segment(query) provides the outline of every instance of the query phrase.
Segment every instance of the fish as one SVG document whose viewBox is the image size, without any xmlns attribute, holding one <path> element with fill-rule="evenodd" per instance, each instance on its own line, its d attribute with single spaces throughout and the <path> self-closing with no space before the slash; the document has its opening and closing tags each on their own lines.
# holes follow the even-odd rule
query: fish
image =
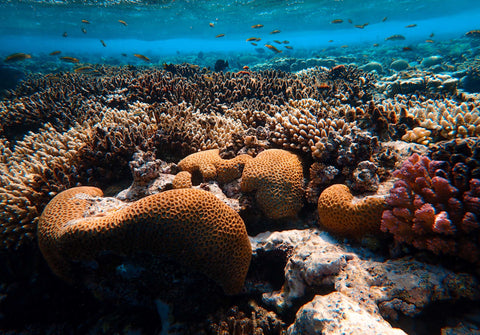
<svg viewBox="0 0 480 335">
<path fill-rule="evenodd" d="M 404 47 L 403 46 L 402 51 L 412 51 L 412 48 L 407 46 L 408 47 Z"/>
<path fill-rule="evenodd" d="M 259 24 L 254 24 L 256 25 L 252 25 L 251 28 L 257 29 L 260 28 L 261 28 L 265 25 Z"/>
<path fill-rule="evenodd" d="M 330 22 L 333 24 L 338 24 L 343 23 L 343 20 L 341 19 L 335 19 Z"/>
<path fill-rule="evenodd" d="M 275 47 L 275 46 L 268 44 L 263 45 L 270 50 L 276 53 L 280 53 L 283 52 Z"/>
<path fill-rule="evenodd" d="M 61 35 L 65 38 L 68 36 L 67 32 L 65 32 Z"/>
<path fill-rule="evenodd" d="M 350 19 L 348 19 L 348 23 L 352 24 L 354 22 Z"/>
<path fill-rule="evenodd" d="M 405 40 L 405 37 L 404 36 L 399 34 L 394 34 L 396 35 L 392 35 L 384 39 L 387 40 L 392 41 Z"/>
<path fill-rule="evenodd" d="M 125 53 L 122 53 L 120 54 L 124 57 L 125 57 L 129 56 Z"/>
<path fill-rule="evenodd" d="M 86 24 L 90 24 L 90 22 L 88 20 L 84 19 L 82 19 L 81 22 Z"/>
<path fill-rule="evenodd" d="M 243 65 L 243 70 L 249 70 L 249 66 L 245 65 L 244 67 Z"/>
<path fill-rule="evenodd" d="M 77 58 L 66 56 L 62 57 L 60 57 L 61 60 L 66 62 L 73 63 L 77 63 L 80 61 Z"/>
<path fill-rule="evenodd" d="M 282 42 L 278 40 L 274 40 L 272 41 L 278 44 L 282 44 Z"/>
<path fill-rule="evenodd" d="M 23 53 L 13 53 L 5 58 L 4 61 L 5 62 L 14 62 L 32 58 L 33 57 L 29 54 Z"/>
<path fill-rule="evenodd" d="M 118 22 L 125 26 L 129 26 L 128 25 L 124 20 L 118 20 Z"/>
<path fill-rule="evenodd" d="M 284 40 L 283 43 L 284 44 L 288 44 L 291 43 L 287 40 Z"/>
<path fill-rule="evenodd" d="M 209 26 L 213 28 L 215 25 L 212 21 L 211 23 L 210 21 Z"/>
<path fill-rule="evenodd" d="M 365 23 L 361 25 L 355 25 L 356 28 L 363 29 L 368 25 L 369 25 L 369 23 Z"/>
<path fill-rule="evenodd" d="M 464 35 L 471 38 L 480 38 L 480 30 L 470 30 L 472 31 L 469 31 Z"/>
<path fill-rule="evenodd" d="M 374 43 L 373 45 L 374 47 L 378 47 L 380 45 L 378 43 Z"/>
<path fill-rule="evenodd" d="M 335 42 L 332 40 L 327 41 L 330 43 Z"/>
<path fill-rule="evenodd" d="M 250 43 L 254 46 L 257 46 L 259 44 L 252 42 Z"/>
<path fill-rule="evenodd" d="M 433 32 L 428 36 L 431 38 L 435 37 L 434 36 L 434 33 Z"/>
<path fill-rule="evenodd" d="M 260 38 L 255 37 L 251 37 L 246 39 L 247 42 L 255 41 L 259 41 L 262 39 Z"/>
<path fill-rule="evenodd" d="M 216 38 L 220 38 L 225 36 L 225 34 L 219 34 L 214 37 Z"/>
<path fill-rule="evenodd" d="M 294 48 L 293 47 L 288 45 L 286 45 L 285 48 L 290 50 Z"/>
<path fill-rule="evenodd" d="M 102 40 L 100 40 L 100 43 L 104 46 L 102 47 L 106 47 L 107 46 L 105 42 Z"/>
<path fill-rule="evenodd" d="M 348 48 L 348 45 L 342 45 L 341 48 Z"/>
<path fill-rule="evenodd" d="M 270 34 L 276 34 L 281 32 L 281 31 L 277 29 L 272 31 L 271 30 Z"/>
<path fill-rule="evenodd" d="M 56 50 L 58 51 L 54 51 L 48 54 L 51 56 L 54 56 L 59 54 L 62 52 L 60 51 Z"/>
<path fill-rule="evenodd" d="M 382 20 L 382 22 L 385 22 L 386 21 L 388 17 L 386 15 Z"/>
<path fill-rule="evenodd" d="M 89 66 L 84 66 L 76 68 L 74 70 L 75 73 L 87 73 L 98 72 L 93 67 Z"/>
<path fill-rule="evenodd" d="M 434 43 L 434 40 L 430 39 L 426 39 L 425 42 L 428 43 Z"/>
<path fill-rule="evenodd" d="M 150 62 L 150 59 L 147 57 L 141 54 L 134 54 L 134 56 L 144 61 L 149 62 Z"/>
<path fill-rule="evenodd" d="M 412 28 L 417 26 L 417 24 L 410 24 L 406 26 L 404 27 L 406 28 Z"/>
<path fill-rule="evenodd" d="M 87 33 L 86 29 L 82 27 L 81 30 L 85 35 Z"/>
</svg>

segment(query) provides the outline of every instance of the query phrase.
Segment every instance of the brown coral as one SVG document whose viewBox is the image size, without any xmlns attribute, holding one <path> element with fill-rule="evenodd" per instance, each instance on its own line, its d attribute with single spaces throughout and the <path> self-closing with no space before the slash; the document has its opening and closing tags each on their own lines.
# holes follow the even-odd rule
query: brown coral
<svg viewBox="0 0 480 335">
<path fill-rule="evenodd" d="M 324 190 L 320 196 L 318 202 L 318 210 L 320 225 L 332 233 L 348 237 L 361 237 L 367 233 L 375 233 L 380 231 L 380 225 L 382 213 L 385 207 L 385 199 L 377 197 L 367 197 L 357 202 L 353 202 L 354 198 L 347 186 L 342 184 L 335 184 Z"/>
<path fill-rule="evenodd" d="M 174 180 L 173 178 L 172 184 L 174 189 L 189 188 L 193 187 L 192 186 L 192 179 L 191 181 L 192 176 L 190 172 L 186 171 L 180 171 L 180 172 L 176 174 Z"/>
<path fill-rule="evenodd" d="M 251 247 L 244 223 L 238 214 L 209 192 L 193 189 L 184 189 L 172 190 L 149 196 L 121 208 L 97 215 L 85 217 L 85 213 L 96 200 L 92 197 L 103 195 L 100 189 L 91 187 L 72 188 L 59 194 L 51 200 L 40 217 L 38 229 L 39 246 L 45 258 L 54 272 L 65 279 L 70 277 L 70 260 L 87 260 L 96 256 L 100 251 L 107 250 L 128 254 L 142 249 L 157 254 L 166 255 L 186 267 L 203 273 L 220 284 L 226 294 L 235 294 L 241 290 L 249 266 L 251 255 Z"/>
<path fill-rule="evenodd" d="M 186 157 L 177 164 L 184 171 L 192 173 L 199 171 L 205 180 L 212 180 L 214 179 L 220 182 L 225 183 L 229 182 L 240 177 L 244 166 L 246 162 L 252 159 L 251 156 L 244 154 L 228 160 L 223 159 L 220 157 L 218 148 L 195 153 Z"/>
<path fill-rule="evenodd" d="M 247 192 L 256 191 L 256 199 L 259 206 L 265 215 L 270 218 L 276 219 L 295 216 L 301 208 L 303 204 L 303 171 L 302 164 L 298 156 L 285 150 L 279 149 L 271 149 L 264 151 L 253 159 L 247 161 L 242 175 L 241 188 L 242 192 Z"/>
</svg>

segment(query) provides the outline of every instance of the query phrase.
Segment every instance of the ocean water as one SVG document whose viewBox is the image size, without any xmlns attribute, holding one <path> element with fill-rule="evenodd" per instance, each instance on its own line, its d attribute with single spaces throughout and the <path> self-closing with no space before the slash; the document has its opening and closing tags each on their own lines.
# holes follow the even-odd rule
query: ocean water
<svg viewBox="0 0 480 335">
<path fill-rule="evenodd" d="M 162 1 L 61 1 L 10 0 L 0 2 L 0 55 L 3 59 L 10 54 L 20 52 L 32 54 L 32 61 L 53 51 L 61 51 L 61 55 L 79 58 L 81 62 L 135 64 L 144 62 L 132 54 L 141 54 L 151 59 L 153 64 L 171 60 L 180 61 L 187 55 L 212 52 L 224 57 L 234 54 L 265 54 L 265 57 L 284 56 L 303 57 L 310 54 L 325 56 L 336 49 L 346 53 L 359 53 L 375 44 L 388 47 L 412 46 L 430 39 L 439 42 L 462 37 L 467 31 L 479 28 L 480 16 L 480 2 L 472 0 L 427 0 L 423 1 L 407 0 L 396 1 L 388 0 L 367 1 L 301 0 L 278 1 L 274 0 L 214 1 L 184 0 Z M 386 41 L 387 36 L 402 34 L 406 40 L 398 41 Z M 276 46 L 281 53 L 271 52 L 264 44 Z M 260 38 L 256 46 L 245 40 L 252 37 Z M 285 48 L 286 44 L 276 43 L 288 40 L 290 49 Z M 260 28 L 251 28 L 256 25 L 264 25 Z M 275 29 L 281 32 L 271 34 Z"/>
</svg>

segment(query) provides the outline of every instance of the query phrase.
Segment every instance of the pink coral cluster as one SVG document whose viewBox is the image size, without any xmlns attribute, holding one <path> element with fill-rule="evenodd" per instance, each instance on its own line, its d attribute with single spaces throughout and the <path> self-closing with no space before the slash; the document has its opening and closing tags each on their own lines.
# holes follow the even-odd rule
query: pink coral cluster
<svg viewBox="0 0 480 335">
<path fill-rule="evenodd" d="M 457 165 L 463 163 L 458 163 L 452 168 L 448 162 L 432 160 L 428 157 L 415 154 L 405 161 L 400 169 L 394 172 L 394 176 L 398 178 L 386 201 L 391 208 L 383 212 L 381 226 L 382 231 L 393 233 L 396 242 L 410 244 L 416 248 L 429 250 L 437 254 L 455 255 L 471 263 L 480 263 L 480 224 L 478 220 L 480 216 L 480 179 L 469 178 L 468 171 L 463 175 L 459 175 Z"/>
</svg>

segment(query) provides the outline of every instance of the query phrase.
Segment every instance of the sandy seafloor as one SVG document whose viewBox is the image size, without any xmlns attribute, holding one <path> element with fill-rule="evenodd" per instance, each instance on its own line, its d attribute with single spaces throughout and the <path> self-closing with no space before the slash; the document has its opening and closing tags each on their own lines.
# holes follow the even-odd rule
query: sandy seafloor
<svg viewBox="0 0 480 335">
<path fill-rule="evenodd" d="M 46 53 L 0 66 L 2 97 L 0 104 L 0 245 L 0 332 L 7 334 L 268 334 L 480 334 L 480 140 L 480 32 L 474 32 L 457 38 L 407 43 L 403 40 L 377 45 L 343 46 L 276 54 L 264 48 L 257 52 L 196 52 L 172 55 L 148 63 L 140 58 L 110 57 L 100 64 L 95 55 L 75 54 L 82 61 L 73 64 L 53 58 Z M 220 173 L 204 178 L 211 167 L 192 167 L 193 187 L 214 193 L 242 217 L 254 251 L 242 290 L 236 295 L 225 295 L 209 268 L 198 271 L 178 264 L 190 257 L 188 245 L 179 254 L 160 255 L 139 239 L 131 246 L 128 237 L 118 237 L 115 228 L 107 229 L 118 243 L 104 238 L 105 230 L 92 231 L 83 243 L 54 236 L 55 250 L 69 264 L 68 281 L 53 275 L 38 246 L 37 224 L 46 205 L 57 193 L 75 186 L 95 186 L 114 199 L 93 202 L 109 218 L 121 205 L 173 188 L 172 181 L 182 169 L 177 163 L 192 153 L 218 148 L 222 158 L 229 159 L 245 154 L 254 157 L 269 149 L 282 149 L 297 155 L 301 165 L 300 185 L 288 181 L 298 166 L 274 162 L 258 168 L 262 173 L 257 183 L 275 194 L 272 199 L 241 187 L 243 163 L 235 167 L 241 173 L 228 181 L 219 180 Z M 345 184 L 356 197 L 377 195 L 383 206 L 370 206 L 368 201 L 357 206 L 340 198 L 341 192 L 330 195 L 335 206 L 318 211 L 318 198 L 334 184 Z M 263 196 L 275 203 L 273 211 L 258 198 Z M 273 213 L 283 206 L 290 208 L 276 218 Z M 134 240 L 143 228 L 131 228 Z M 214 171 L 222 159 L 214 155 Z"/>
</svg>

